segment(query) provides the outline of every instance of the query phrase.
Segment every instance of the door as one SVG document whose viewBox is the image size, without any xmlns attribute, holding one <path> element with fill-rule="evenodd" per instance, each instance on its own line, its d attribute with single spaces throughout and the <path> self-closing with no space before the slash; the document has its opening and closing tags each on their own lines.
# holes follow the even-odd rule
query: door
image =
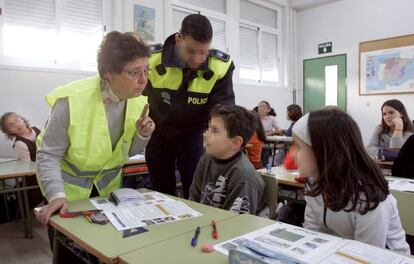
<svg viewBox="0 0 414 264">
<path fill-rule="evenodd" d="M 318 109 L 327 105 L 336 105 L 343 110 L 346 111 L 346 54 L 317 58 L 303 60 L 303 85 L 304 89 L 303 98 L 303 102 L 304 112 L 306 113 L 310 111 Z"/>
</svg>

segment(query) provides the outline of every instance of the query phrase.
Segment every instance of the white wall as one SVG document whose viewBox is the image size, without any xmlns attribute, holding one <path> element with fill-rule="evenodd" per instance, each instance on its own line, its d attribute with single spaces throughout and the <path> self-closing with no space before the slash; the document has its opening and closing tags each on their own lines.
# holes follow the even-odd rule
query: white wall
<svg viewBox="0 0 414 264">
<path fill-rule="evenodd" d="M 297 12 L 297 44 L 298 58 L 296 70 L 298 87 L 303 90 L 302 72 L 303 60 L 318 57 L 317 48 L 318 43 L 332 41 L 333 47 L 333 53 L 328 55 L 347 54 L 347 111 L 356 121 L 360 127 L 364 140 L 368 140 L 374 128 L 381 121 L 380 107 L 385 100 L 395 98 L 400 100 L 405 104 L 411 119 L 414 119 L 414 94 L 406 95 L 399 94 L 376 96 L 358 96 L 359 83 L 358 79 L 359 51 L 359 42 L 410 34 L 414 34 L 414 18 L 413 14 L 414 6 L 414 0 L 344 0 L 303 11 Z"/>
</svg>

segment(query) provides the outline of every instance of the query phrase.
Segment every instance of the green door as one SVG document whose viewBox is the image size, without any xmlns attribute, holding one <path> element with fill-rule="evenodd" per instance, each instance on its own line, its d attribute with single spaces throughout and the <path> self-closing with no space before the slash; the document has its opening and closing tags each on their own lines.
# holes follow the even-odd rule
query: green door
<svg viewBox="0 0 414 264">
<path fill-rule="evenodd" d="M 306 113 L 310 111 L 318 109 L 327 105 L 336 105 L 343 110 L 346 111 L 346 54 L 331 56 L 304 60 L 303 65 L 303 85 L 304 89 L 303 98 L 303 102 L 304 112 Z"/>
</svg>

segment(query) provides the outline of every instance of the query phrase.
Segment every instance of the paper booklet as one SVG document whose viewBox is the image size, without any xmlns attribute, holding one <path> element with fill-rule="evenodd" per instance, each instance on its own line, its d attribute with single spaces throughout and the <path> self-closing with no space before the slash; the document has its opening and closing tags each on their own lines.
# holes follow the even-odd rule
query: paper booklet
<svg viewBox="0 0 414 264">
<path fill-rule="evenodd" d="M 143 201 L 145 200 L 145 197 L 143 193 L 141 193 L 134 189 L 130 188 L 120 188 L 110 193 L 110 197 L 116 205 L 118 205 L 126 203 L 133 203 Z"/>
<path fill-rule="evenodd" d="M 216 250 L 223 254 L 229 255 L 229 264 L 255 263 L 260 264 L 312 264 L 316 263 L 329 264 L 337 264 L 341 263 L 352 264 L 414 264 L 414 260 L 391 251 L 379 248 L 359 242 L 325 234 L 278 222 L 271 225 L 252 232 L 221 243 L 215 246 Z"/>
<path fill-rule="evenodd" d="M 108 198 L 93 198 L 89 200 L 96 208 L 102 210 L 116 229 L 120 231 L 150 225 L 166 223 L 181 220 L 188 219 L 194 217 L 201 216 L 202 214 L 194 210 L 183 202 L 175 200 L 158 192 L 146 192 L 139 194 L 143 196 L 143 199 L 142 199 L 116 205 Z"/>
</svg>

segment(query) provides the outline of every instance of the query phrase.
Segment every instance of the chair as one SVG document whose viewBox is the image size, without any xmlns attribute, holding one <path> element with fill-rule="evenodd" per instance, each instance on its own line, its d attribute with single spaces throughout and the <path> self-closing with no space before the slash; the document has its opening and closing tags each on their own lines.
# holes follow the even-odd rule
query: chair
<svg viewBox="0 0 414 264">
<path fill-rule="evenodd" d="M 276 177 L 272 175 L 265 173 L 260 173 L 261 176 L 265 184 L 264 193 L 265 203 L 266 201 L 268 208 L 269 206 L 269 218 L 272 219 L 276 219 L 276 211 L 278 195 L 278 185 Z"/>
</svg>

